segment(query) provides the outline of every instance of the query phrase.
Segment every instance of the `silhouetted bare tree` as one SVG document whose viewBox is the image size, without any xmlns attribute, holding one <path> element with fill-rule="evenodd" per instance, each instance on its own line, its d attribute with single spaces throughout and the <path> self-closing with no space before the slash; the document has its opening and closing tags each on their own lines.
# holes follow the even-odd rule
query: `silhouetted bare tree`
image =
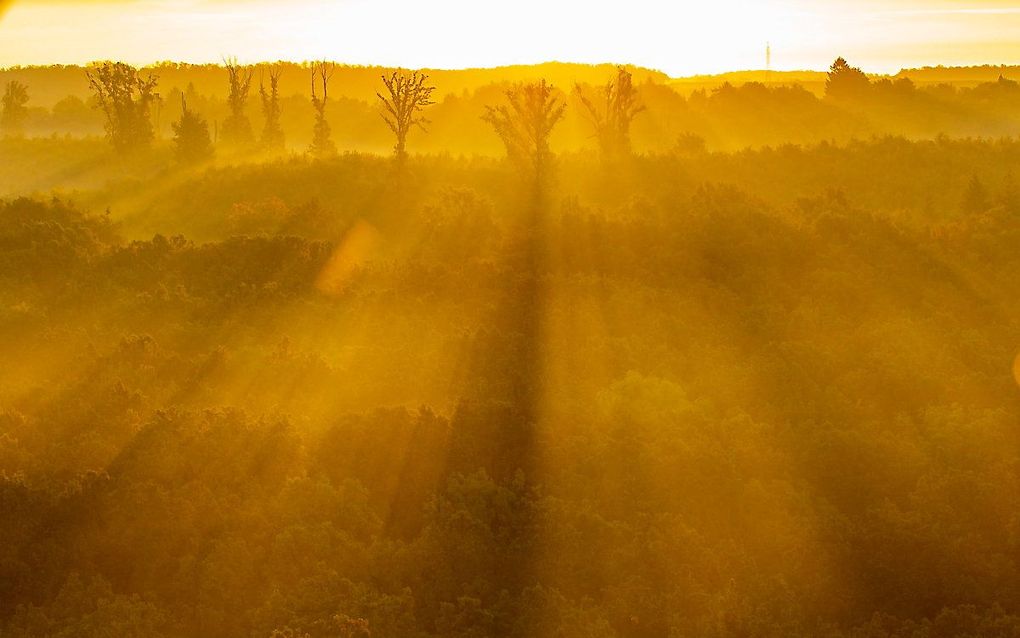
<svg viewBox="0 0 1020 638">
<path fill-rule="evenodd" d="M 394 149 L 395 157 L 401 162 L 406 156 L 406 138 L 411 129 L 416 126 L 425 131 L 425 125 L 430 121 L 419 114 L 428 106 L 434 104 L 430 97 L 435 87 L 426 84 L 428 76 L 417 71 L 410 73 L 395 71 L 388 76 L 381 76 L 389 96 L 375 93 L 382 103 L 382 117 L 397 139 Z"/>
<path fill-rule="evenodd" d="M 328 156 L 336 153 L 336 147 L 331 138 L 331 130 L 326 117 L 326 107 L 328 99 L 328 85 L 335 71 L 335 64 L 323 61 L 313 65 L 312 69 L 311 92 L 311 99 L 315 112 L 315 122 L 313 130 L 313 137 L 310 149 L 311 154 L 318 157 Z M 317 84 L 321 84 L 321 99 L 317 94 Z"/>
<path fill-rule="evenodd" d="M 633 84 L 632 74 L 623 66 L 619 66 L 615 78 L 606 83 L 601 89 L 601 99 L 597 102 L 585 94 L 580 85 L 576 85 L 575 90 L 583 105 L 594 130 L 603 158 L 607 160 L 615 160 L 631 154 L 630 127 L 636 115 L 644 110 L 644 106 L 640 105 L 636 89 Z"/>
<path fill-rule="evenodd" d="M 254 138 L 250 121 L 245 113 L 252 79 L 254 71 L 252 67 L 239 64 L 236 58 L 228 58 L 224 60 L 224 65 L 228 73 L 229 88 L 228 97 L 228 105 L 230 113 L 223 123 L 222 133 L 224 142 L 231 145 L 240 146 L 251 144 Z"/>
<path fill-rule="evenodd" d="M 134 67 L 120 62 L 105 62 L 86 71 L 89 84 L 95 95 L 97 106 L 105 113 L 107 135 L 116 150 L 126 152 L 148 147 L 154 136 L 150 113 L 151 105 L 158 96 L 155 90 L 159 79 L 151 72 L 142 77 Z"/>
<path fill-rule="evenodd" d="M 0 125 L 6 135 L 19 135 L 23 133 L 24 123 L 28 113 L 26 106 L 29 100 L 28 87 L 15 79 L 7 83 L 2 100 L 2 115 L 0 115 Z"/>
<path fill-rule="evenodd" d="M 264 123 L 261 139 L 261 143 L 265 148 L 273 150 L 282 150 L 285 145 L 285 139 L 281 124 L 281 110 L 279 100 L 279 83 L 282 71 L 278 66 L 269 66 L 268 71 L 269 85 L 267 90 L 266 83 L 266 67 L 262 66 L 259 91 L 261 100 Z"/>
<path fill-rule="evenodd" d="M 556 97 L 554 87 L 545 80 L 533 83 L 515 85 L 505 92 L 509 104 L 496 106 L 487 106 L 483 119 L 491 125 L 506 147 L 507 155 L 522 171 L 535 179 L 538 185 L 543 185 L 548 176 L 549 166 L 552 156 L 549 144 L 549 139 L 553 129 L 565 113 L 565 104 Z"/>
</svg>

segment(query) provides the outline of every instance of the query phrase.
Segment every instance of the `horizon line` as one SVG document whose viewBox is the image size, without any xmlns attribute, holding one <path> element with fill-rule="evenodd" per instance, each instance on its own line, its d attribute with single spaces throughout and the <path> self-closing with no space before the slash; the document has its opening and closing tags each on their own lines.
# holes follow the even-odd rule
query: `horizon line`
<svg viewBox="0 0 1020 638">
<path fill-rule="evenodd" d="M 651 73 L 660 74 L 670 81 L 717 77 L 745 73 L 770 73 L 785 74 L 808 73 L 826 73 L 829 68 L 788 68 L 784 69 L 748 68 L 711 72 L 694 73 L 686 75 L 672 75 L 663 70 L 632 63 L 607 61 L 599 62 L 577 62 L 556 60 L 528 63 L 499 64 L 490 66 L 442 67 L 414 67 L 344 62 L 328 59 L 288 59 L 264 60 L 243 63 L 243 66 L 259 66 L 279 64 L 289 64 L 303 67 L 320 62 L 325 62 L 352 69 L 411 70 L 451 73 L 462 72 L 495 71 L 502 69 L 536 67 L 548 65 L 578 66 L 583 67 L 620 66 Z M 224 67 L 223 60 L 202 62 L 166 59 L 136 65 L 123 60 L 109 59 L 96 59 L 85 62 L 62 62 L 19 64 L 0 66 L 0 72 L 61 67 L 71 67 L 84 68 L 108 62 L 124 62 L 141 69 L 151 69 L 163 66 L 198 67 Z M 1020 63 L 997 63 L 988 62 L 971 64 L 948 64 L 942 63 L 908 67 L 901 67 L 896 72 L 864 72 L 873 77 L 893 77 L 904 72 L 940 69 L 1020 68 Z"/>
</svg>

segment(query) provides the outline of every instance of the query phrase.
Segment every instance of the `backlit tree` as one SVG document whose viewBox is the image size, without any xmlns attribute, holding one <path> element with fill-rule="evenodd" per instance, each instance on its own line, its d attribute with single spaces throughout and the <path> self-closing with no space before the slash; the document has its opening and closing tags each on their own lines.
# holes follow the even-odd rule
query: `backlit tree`
<svg viewBox="0 0 1020 638">
<path fill-rule="evenodd" d="M 311 99 L 315 113 L 315 123 L 313 129 L 313 137 L 310 149 L 312 155 L 318 157 L 325 157 L 336 153 L 336 147 L 331 138 L 331 130 L 326 117 L 326 107 L 328 100 L 328 85 L 335 71 L 335 64 L 323 61 L 313 65 L 312 69 L 311 92 Z M 321 98 L 317 93 L 317 85 L 321 85 Z"/>
<path fill-rule="evenodd" d="M 90 69 L 86 72 L 90 87 L 94 93 L 97 106 L 106 115 L 106 135 L 116 150 L 123 153 L 137 150 L 150 146 L 154 135 L 150 112 L 152 105 L 158 96 L 156 89 L 158 79 L 152 72 L 143 76 L 133 67 L 121 62 L 105 62 Z"/>
<path fill-rule="evenodd" d="M 553 129 L 565 114 L 565 104 L 556 96 L 554 87 L 542 79 L 538 82 L 515 85 L 506 91 L 507 104 L 487 107 L 483 119 L 491 125 L 504 144 L 508 157 L 525 174 L 534 178 L 538 185 L 543 185 L 547 179 L 552 157 L 549 141 Z"/>
<path fill-rule="evenodd" d="M 228 73 L 228 105 L 230 113 L 223 123 L 222 135 L 225 143 L 236 146 L 243 146 L 251 143 L 254 138 L 250 121 L 246 114 L 246 109 L 254 70 L 251 66 L 240 65 L 235 58 L 227 58 L 225 62 L 225 67 Z"/>
<path fill-rule="evenodd" d="M 174 133 L 175 152 L 178 160 L 183 163 L 191 163 L 200 161 L 211 156 L 213 151 L 207 122 L 196 113 L 188 108 L 185 96 L 182 93 L 182 113 L 180 119 L 171 125 Z"/>
<path fill-rule="evenodd" d="M 832 64 L 828 73 L 826 83 L 826 96 L 838 99 L 857 98 L 867 91 L 870 86 L 870 81 L 864 72 L 859 68 L 850 66 L 844 58 L 839 57 Z"/>
<path fill-rule="evenodd" d="M 268 69 L 269 84 L 267 89 L 266 82 L 266 70 L 263 66 L 259 91 L 261 100 L 264 123 L 261 139 L 261 143 L 265 148 L 273 150 L 282 150 L 285 145 L 285 139 L 281 124 L 281 111 L 279 99 L 279 83 L 281 75 L 280 67 L 273 66 Z"/>
<path fill-rule="evenodd" d="M 417 71 L 410 73 L 395 71 L 388 76 L 381 76 L 388 94 L 375 93 L 382 104 L 382 117 L 396 137 L 394 152 L 398 160 L 403 160 L 406 156 L 406 138 L 411 129 L 417 126 L 424 131 L 428 120 L 421 114 L 425 107 L 434 104 L 430 97 L 435 87 L 426 84 L 428 76 Z"/>
<path fill-rule="evenodd" d="M 29 100 L 27 85 L 15 80 L 7 83 L 2 100 L 2 115 L 0 115 L 0 126 L 6 134 L 20 135 L 23 131 L 24 123 L 28 112 L 26 106 Z"/>
<path fill-rule="evenodd" d="M 594 131 L 603 159 L 614 160 L 631 153 L 630 128 L 632 121 L 645 108 L 639 102 L 637 91 L 633 84 L 632 74 L 621 65 L 615 77 L 600 88 L 598 97 L 594 99 L 585 94 L 579 84 L 575 87 Z"/>
</svg>

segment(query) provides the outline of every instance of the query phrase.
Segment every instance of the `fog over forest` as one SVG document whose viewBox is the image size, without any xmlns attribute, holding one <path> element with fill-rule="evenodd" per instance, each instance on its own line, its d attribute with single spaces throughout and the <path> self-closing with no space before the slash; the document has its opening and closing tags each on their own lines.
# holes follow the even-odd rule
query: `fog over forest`
<svg viewBox="0 0 1020 638">
<path fill-rule="evenodd" d="M 228 58 L 218 65 L 105 63 L 0 69 L 0 637 L 473 638 L 774 638 L 1018 638 L 1020 630 L 1020 67 L 923 68 L 870 76 L 840 57 L 826 73 L 762 71 L 681 78 L 634 66 L 564 64 L 444 71 L 356 67 L 320 62 L 247 65 Z"/>
</svg>

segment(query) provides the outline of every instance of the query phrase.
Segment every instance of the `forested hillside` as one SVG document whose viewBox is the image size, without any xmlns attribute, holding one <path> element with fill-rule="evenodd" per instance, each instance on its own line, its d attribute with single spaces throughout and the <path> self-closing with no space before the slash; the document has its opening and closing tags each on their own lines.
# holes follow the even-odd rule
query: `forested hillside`
<svg viewBox="0 0 1020 638">
<path fill-rule="evenodd" d="M 747 84 L 687 98 L 635 75 L 632 139 L 586 128 L 584 89 L 488 86 L 422 101 L 430 132 L 414 131 L 402 156 L 375 106 L 342 96 L 329 121 L 337 153 L 227 147 L 183 126 L 188 108 L 212 119 L 198 97 L 177 112 L 175 141 L 155 135 L 147 147 L 115 152 L 120 130 L 81 137 L 9 136 L 0 147 L 0 443 L 0 636 L 268 637 L 759 637 L 907 638 L 1020 636 L 1020 197 L 1019 91 L 1008 80 L 944 93 L 891 82 L 819 98 L 802 89 Z M 552 135 L 525 148 L 515 134 L 514 106 L 537 104 Z M 307 138 L 327 139 L 305 95 L 285 109 L 306 111 Z M 388 155 L 357 151 L 356 134 Z M 194 161 L 180 149 L 211 153 Z"/>
</svg>

